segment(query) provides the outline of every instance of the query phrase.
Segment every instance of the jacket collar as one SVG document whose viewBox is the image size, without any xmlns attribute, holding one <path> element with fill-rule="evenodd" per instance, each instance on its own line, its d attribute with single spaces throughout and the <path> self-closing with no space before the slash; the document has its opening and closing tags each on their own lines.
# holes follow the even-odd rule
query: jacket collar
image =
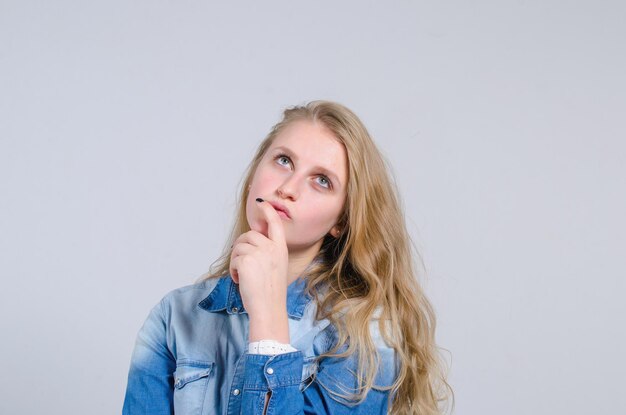
<svg viewBox="0 0 626 415">
<path fill-rule="evenodd" d="M 220 278 L 215 287 L 207 297 L 198 304 L 202 309 L 211 312 L 225 311 L 229 314 L 239 314 L 246 313 L 239 291 L 238 285 L 234 283 L 230 274 Z M 302 278 L 298 278 L 287 287 L 287 312 L 289 317 L 298 320 L 302 318 L 305 309 L 312 297 L 305 292 L 306 280 Z"/>
</svg>

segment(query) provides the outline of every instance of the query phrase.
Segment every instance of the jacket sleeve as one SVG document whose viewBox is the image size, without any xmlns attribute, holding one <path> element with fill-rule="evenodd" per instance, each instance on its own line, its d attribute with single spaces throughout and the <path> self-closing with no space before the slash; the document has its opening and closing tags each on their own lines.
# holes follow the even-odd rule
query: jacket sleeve
<svg viewBox="0 0 626 415">
<path fill-rule="evenodd" d="M 176 366 L 175 361 L 166 344 L 166 327 L 163 309 L 163 300 L 152 309 L 139 332 L 131 358 L 127 387 L 123 407 L 123 415 L 151 414 L 152 415 L 173 414 L 173 374 Z"/>
<path fill-rule="evenodd" d="M 321 361 L 316 374 L 302 392 L 300 387 L 303 367 L 303 355 L 300 351 L 273 356 L 261 355 L 246 355 L 244 385 L 242 400 L 242 414 L 283 414 L 287 415 L 312 414 L 331 414 L 335 415 L 346 414 L 387 414 L 390 391 L 371 389 L 363 401 L 356 405 L 340 395 L 348 395 L 356 392 L 357 384 L 355 376 L 357 365 L 355 354 L 347 358 L 326 358 Z M 395 375 L 394 353 L 391 348 L 378 348 L 381 360 L 380 369 L 376 376 L 375 385 L 388 386 L 393 383 Z M 264 412 L 265 398 L 269 392 L 269 397 L 266 412 Z"/>
</svg>

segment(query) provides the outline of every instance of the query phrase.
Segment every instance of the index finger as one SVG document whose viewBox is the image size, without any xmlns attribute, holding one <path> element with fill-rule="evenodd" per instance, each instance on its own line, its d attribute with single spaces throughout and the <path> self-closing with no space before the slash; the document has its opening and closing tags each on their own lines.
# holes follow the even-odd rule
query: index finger
<svg viewBox="0 0 626 415">
<path fill-rule="evenodd" d="M 267 237 L 271 240 L 285 244 L 286 243 L 285 238 L 283 224 L 281 217 L 271 204 L 259 198 L 257 201 L 259 207 L 268 225 L 268 233 Z"/>
</svg>

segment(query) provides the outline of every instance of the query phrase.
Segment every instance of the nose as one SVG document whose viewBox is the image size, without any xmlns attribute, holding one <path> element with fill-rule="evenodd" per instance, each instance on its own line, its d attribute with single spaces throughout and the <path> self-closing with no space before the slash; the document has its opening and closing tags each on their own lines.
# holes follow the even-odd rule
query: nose
<svg viewBox="0 0 626 415">
<path fill-rule="evenodd" d="M 283 182 L 281 186 L 277 188 L 277 193 L 280 197 L 284 199 L 288 198 L 295 201 L 299 197 L 298 179 L 297 175 L 293 174 Z"/>
</svg>

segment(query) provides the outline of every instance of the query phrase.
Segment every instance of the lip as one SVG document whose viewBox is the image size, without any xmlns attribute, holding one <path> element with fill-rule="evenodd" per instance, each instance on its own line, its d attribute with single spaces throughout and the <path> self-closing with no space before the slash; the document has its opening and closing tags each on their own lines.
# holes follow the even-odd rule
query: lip
<svg viewBox="0 0 626 415">
<path fill-rule="evenodd" d="M 269 203 L 273 206 L 275 210 L 284 212 L 287 217 L 287 218 L 291 219 L 291 216 L 289 211 L 287 207 L 277 202 L 270 201 Z"/>
</svg>

